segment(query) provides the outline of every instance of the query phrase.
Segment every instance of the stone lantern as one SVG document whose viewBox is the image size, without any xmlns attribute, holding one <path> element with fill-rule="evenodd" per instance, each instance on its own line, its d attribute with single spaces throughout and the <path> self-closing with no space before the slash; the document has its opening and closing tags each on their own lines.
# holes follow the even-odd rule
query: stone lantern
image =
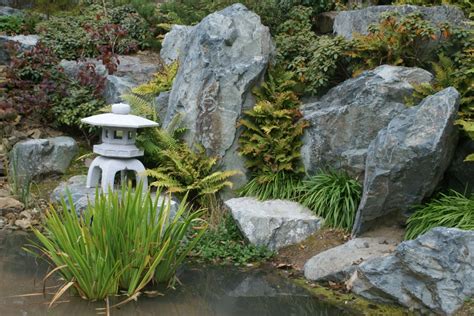
<svg viewBox="0 0 474 316">
<path fill-rule="evenodd" d="M 148 184 L 144 166 L 136 157 L 143 156 L 143 152 L 136 147 L 135 142 L 138 128 L 151 127 L 158 126 L 158 123 L 135 115 L 130 114 L 130 107 L 127 103 L 112 104 L 112 113 L 108 113 L 96 115 L 82 119 L 82 122 L 90 125 L 102 127 L 102 143 L 93 146 L 93 152 L 99 155 L 91 164 L 88 171 L 86 186 L 89 188 L 97 187 L 100 182 L 103 192 L 107 192 L 109 188 L 113 189 L 116 174 L 120 172 L 122 182 L 127 171 L 133 171 L 136 177 L 137 183 L 141 182 L 146 189 Z"/>
</svg>

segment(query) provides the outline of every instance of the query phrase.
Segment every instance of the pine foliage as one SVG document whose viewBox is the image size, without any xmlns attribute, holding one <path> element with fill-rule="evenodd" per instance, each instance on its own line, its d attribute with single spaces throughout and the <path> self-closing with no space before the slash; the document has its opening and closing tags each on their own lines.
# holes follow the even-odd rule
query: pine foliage
<svg viewBox="0 0 474 316">
<path fill-rule="evenodd" d="M 239 141 L 240 145 L 239 151 L 246 159 L 246 166 L 253 174 L 253 179 L 240 193 L 254 195 L 260 198 L 282 198 L 288 195 L 285 191 L 286 186 L 283 182 L 291 178 L 291 182 L 296 181 L 305 172 L 300 160 L 301 137 L 309 122 L 301 119 L 302 115 L 299 109 L 300 101 L 292 90 L 296 83 L 293 79 L 293 73 L 285 71 L 280 68 L 273 68 L 268 74 L 268 79 L 258 88 L 253 91 L 257 101 L 256 105 L 250 110 L 246 111 L 239 124 L 244 128 Z"/>
</svg>

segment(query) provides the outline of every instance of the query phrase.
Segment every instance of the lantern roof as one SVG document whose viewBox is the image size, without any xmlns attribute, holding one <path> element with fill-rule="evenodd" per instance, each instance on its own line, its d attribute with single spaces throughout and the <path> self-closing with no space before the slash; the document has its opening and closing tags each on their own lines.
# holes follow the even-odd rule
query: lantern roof
<svg viewBox="0 0 474 316">
<path fill-rule="evenodd" d="M 124 103 L 112 104 L 112 113 L 108 113 L 100 114 L 81 119 L 81 122 L 91 125 L 98 126 L 108 127 L 125 128 L 138 129 L 136 128 L 153 127 L 158 126 L 159 124 L 151 120 L 138 116 L 130 114 L 131 109 L 129 105 Z"/>
</svg>

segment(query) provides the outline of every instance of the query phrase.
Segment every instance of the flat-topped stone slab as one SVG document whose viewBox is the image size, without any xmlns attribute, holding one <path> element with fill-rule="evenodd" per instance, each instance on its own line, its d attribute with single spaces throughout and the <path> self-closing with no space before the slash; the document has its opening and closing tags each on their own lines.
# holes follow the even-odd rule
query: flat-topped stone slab
<svg viewBox="0 0 474 316">
<path fill-rule="evenodd" d="M 304 267 L 304 274 L 307 279 L 315 281 L 327 280 L 337 282 L 343 282 L 350 278 L 351 274 L 354 272 L 358 265 L 367 260 L 371 259 L 391 253 L 395 248 L 398 243 L 396 240 L 388 240 L 382 237 L 369 237 L 365 238 L 358 238 L 351 240 L 344 244 L 327 250 L 316 255 L 307 261 Z"/>
<path fill-rule="evenodd" d="M 254 198 L 245 198 L 230 199 L 225 202 L 226 206 L 230 208 L 232 215 L 245 237 L 253 244 L 259 246 L 264 246 L 271 250 L 277 250 L 285 246 L 296 244 L 304 240 L 312 234 L 319 230 L 323 222 L 322 218 L 316 216 L 307 208 L 298 203 L 284 200 L 277 200 L 259 201 Z"/>
</svg>

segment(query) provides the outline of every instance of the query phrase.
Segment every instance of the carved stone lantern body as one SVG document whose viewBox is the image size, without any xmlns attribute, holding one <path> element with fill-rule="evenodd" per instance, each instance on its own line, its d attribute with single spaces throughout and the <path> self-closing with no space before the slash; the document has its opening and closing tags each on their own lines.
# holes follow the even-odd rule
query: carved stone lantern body
<svg viewBox="0 0 474 316">
<path fill-rule="evenodd" d="M 82 119 L 82 122 L 90 125 L 102 127 L 102 143 L 93 146 L 93 152 L 99 155 L 94 160 L 89 167 L 86 184 L 88 188 L 97 187 L 99 183 L 104 193 L 114 188 L 115 176 L 120 172 L 122 182 L 127 171 L 134 171 L 137 182 L 142 182 L 143 186 L 147 188 L 147 178 L 145 174 L 145 167 L 136 157 L 143 156 L 143 151 L 136 147 L 135 143 L 138 128 L 153 127 L 158 126 L 158 123 L 135 115 L 130 114 L 130 107 L 128 104 L 120 103 L 112 105 L 112 113 L 108 113 L 96 115 Z"/>
</svg>

